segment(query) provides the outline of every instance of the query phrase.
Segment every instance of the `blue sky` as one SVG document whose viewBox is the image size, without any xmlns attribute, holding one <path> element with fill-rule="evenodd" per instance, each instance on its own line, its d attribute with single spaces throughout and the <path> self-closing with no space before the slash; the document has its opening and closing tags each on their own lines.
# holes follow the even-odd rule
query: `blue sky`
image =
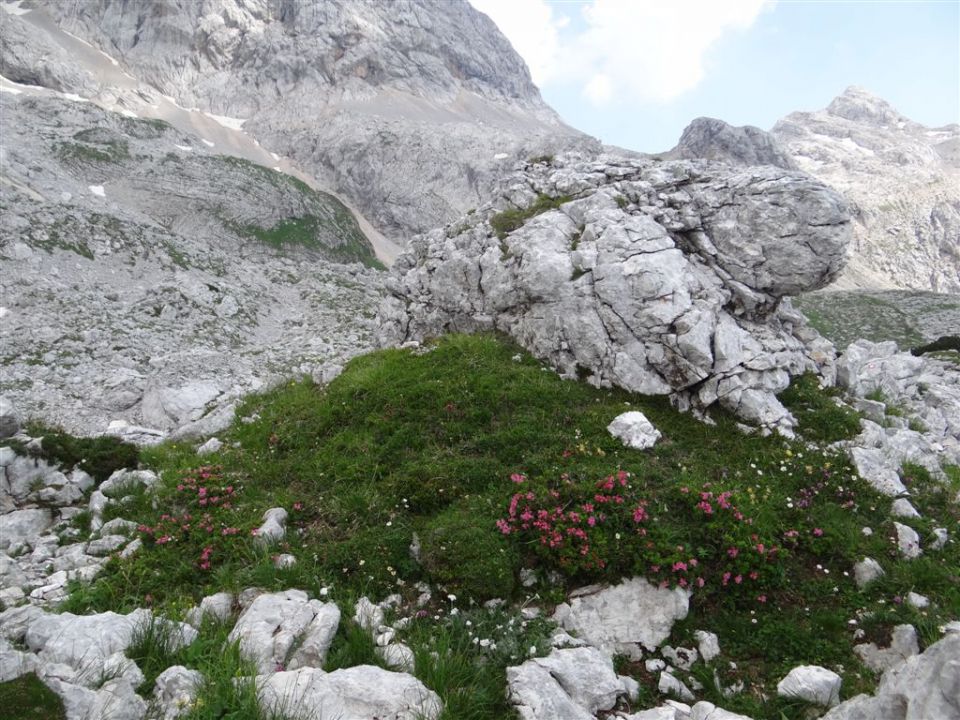
<svg viewBox="0 0 960 720">
<path fill-rule="evenodd" d="M 704 115 L 769 129 L 778 119 L 793 111 L 822 109 L 849 85 L 859 85 L 887 100 L 903 114 L 930 127 L 960 121 L 960 0 L 896 2 L 725 0 L 469 0 L 494 19 L 526 61 L 545 99 L 568 123 L 611 144 L 648 152 L 670 149 L 690 119 Z"/>
</svg>

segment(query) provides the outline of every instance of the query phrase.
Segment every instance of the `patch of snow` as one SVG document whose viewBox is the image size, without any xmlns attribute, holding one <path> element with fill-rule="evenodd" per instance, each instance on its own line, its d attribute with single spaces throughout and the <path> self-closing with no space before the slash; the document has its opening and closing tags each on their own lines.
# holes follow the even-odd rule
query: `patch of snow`
<svg viewBox="0 0 960 720">
<path fill-rule="evenodd" d="M 506 153 L 498 153 L 493 156 L 494 161 L 495 160 L 500 160 L 508 158 L 510 156 Z"/>
<path fill-rule="evenodd" d="M 0 92 L 4 92 L 16 95 L 22 94 L 22 90 L 20 90 L 14 87 L 10 87 L 5 84 L 0 84 Z"/>
<path fill-rule="evenodd" d="M 202 139 L 202 142 L 206 145 L 210 147 L 214 147 L 215 145 L 216 144 L 206 139 Z"/>
<path fill-rule="evenodd" d="M 139 116 L 135 113 L 125 108 L 121 108 L 117 110 L 120 114 L 130 118 L 138 118 Z"/>
<path fill-rule="evenodd" d="M 242 126 L 246 121 L 246 119 L 231 118 L 231 117 L 215 115 L 210 113 L 204 113 L 204 114 L 225 127 L 235 130 L 242 130 Z"/>
<path fill-rule="evenodd" d="M 275 171 L 280 172 L 282 172 L 281 168 L 278 166 L 274 166 L 272 169 Z"/>
<path fill-rule="evenodd" d="M 65 99 L 77 102 L 89 102 L 89 100 L 78 95 L 74 93 L 63 93 L 61 94 Z"/>
<path fill-rule="evenodd" d="M 92 194 L 101 197 L 105 197 L 105 191 L 104 186 L 100 185 L 89 185 L 89 189 Z"/>
<path fill-rule="evenodd" d="M 22 1 L 24 0 L 9 0 L 2 3 L 3 10 L 12 15 L 24 15 L 32 11 L 30 9 L 21 7 Z"/>
<path fill-rule="evenodd" d="M 191 152 L 193 147 L 181 145 L 175 145 L 175 147 L 185 152 Z"/>
<path fill-rule="evenodd" d="M 272 152 L 270 154 L 272 158 L 276 161 L 278 161 L 280 158 L 281 157 L 277 154 Z"/>
<path fill-rule="evenodd" d="M 874 152 L 868 148 L 859 145 L 850 138 L 848 137 L 839 142 L 843 145 L 843 146 L 869 156 L 875 156 Z"/>
</svg>

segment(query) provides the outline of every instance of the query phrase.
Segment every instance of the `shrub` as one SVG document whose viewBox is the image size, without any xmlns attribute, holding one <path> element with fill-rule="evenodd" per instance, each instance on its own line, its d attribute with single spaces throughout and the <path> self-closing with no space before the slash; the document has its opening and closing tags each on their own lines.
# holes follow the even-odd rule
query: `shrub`
<svg viewBox="0 0 960 720">
<path fill-rule="evenodd" d="M 541 193 L 532 204 L 526 208 L 521 208 L 506 210 L 491 217 L 489 222 L 500 240 L 504 240 L 509 233 L 521 227 L 529 219 L 537 215 L 559 207 L 573 198 L 569 196 L 551 197 Z"/>
</svg>

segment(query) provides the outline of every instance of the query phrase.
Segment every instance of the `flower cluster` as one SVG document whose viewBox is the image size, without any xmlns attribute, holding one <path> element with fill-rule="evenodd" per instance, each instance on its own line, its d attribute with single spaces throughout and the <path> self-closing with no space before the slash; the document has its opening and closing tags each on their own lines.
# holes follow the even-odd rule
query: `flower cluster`
<svg viewBox="0 0 960 720">
<path fill-rule="evenodd" d="M 230 538 L 240 535 L 242 530 L 232 522 L 237 491 L 234 486 L 225 483 L 220 466 L 203 466 L 187 473 L 176 485 L 176 492 L 171 501 L 171 507 L 161 514 L 154 524 L 141 523 L 137 528 L 147 545 L 162 546 L 174 543 L 193 545 L 201 547 L 196 563 L 200 570 L 211 570 L 214 551 Z"/>
<path fill-rule="evenodd" d="M 574 482 L 565 473 L 557 485 L 543 489 L 520 474 L 511 476 L 514 483 L 528 486 L 511 496 L 506 515 L 495 523 L 502 534 L 509 535 L 567 574 L 641 573 L 663 587 L 706 588 L 723 592 L 743 591 L 756 598 L 784 551 L 755 527 L 754 519 L 739 507 L 734 490 L 713 488 L 708 482 L 701 487 L 660 488 L 654 496 L 632 481 L 629 473 L 619 470 L 596 482 Z M 678 525 L 687 529 L 678 535 Z"/>
<path fill-rule="evenodd" d="M 608 534 L 602 528 L 613 518 L 619 520 L 626 514 L 640 535 L 647 531 L 641 526 L 648 518 L 646 500 L 627 501 L 629 474 L 619 469 L 616 473 L 596 482 L 592 489 L 592 495 L 575 499 L 563 497 L 558 489 L 537 490 L 532 488 L 514 493 L 509 502 L 507 516 L 496 521 L 497 528 L 504 535 L 532 536 L 541 552 L 555 558 L 561 566 L 573 570 L 603 569 L 608 564 L 601 551 L 606 542 L 598 542 Z M 527 481 L 523 475 L 515 474 L 510 477 L 514 483 L 522 484 Z"/>
</svg>

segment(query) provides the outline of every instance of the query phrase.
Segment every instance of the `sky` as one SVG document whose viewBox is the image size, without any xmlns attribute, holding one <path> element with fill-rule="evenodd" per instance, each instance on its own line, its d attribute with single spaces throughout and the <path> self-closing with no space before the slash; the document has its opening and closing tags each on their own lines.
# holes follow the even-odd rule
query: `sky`
<svg viewBox="0 0 960 720">
<path fill-rule="evenodd" d="M 960 122 L 960 0 L 865 1 L 858 0 L 468 0 L 494 20 L 526 62 L 545 100 L 571 125 L 608 143 L 643 152 L 665 151 L 675 145 L 688 121 L 700 116 L 717 117 L 735 125 L 754 125 L 767 130 L 791 111 L 823 109 L 848 86 L 858 85 L 887 100 L 905 116 L 931 127 Z"/>
</svg>

